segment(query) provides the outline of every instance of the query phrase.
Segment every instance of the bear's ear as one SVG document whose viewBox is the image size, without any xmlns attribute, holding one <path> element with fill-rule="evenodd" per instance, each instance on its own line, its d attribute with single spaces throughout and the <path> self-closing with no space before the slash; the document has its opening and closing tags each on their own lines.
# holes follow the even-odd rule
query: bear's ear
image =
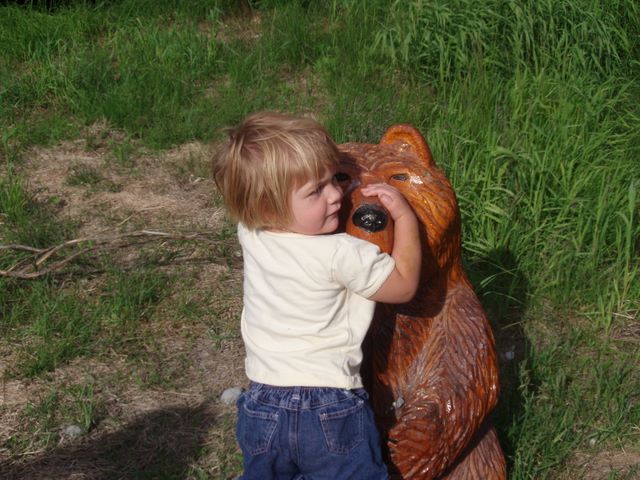
<svg viewBox="0 0 640 480">
<path fill-rule="evenodd" d="M 414 127 L 408 124 L 399 124 L 389 127 L 380 140 L 380 144 L 390 145 L 394 145 L 401 151 L 411 151 L 419 157 L 427 167 L 435 167 L 430 149 L 426 141 L 420 132 Z"/>
</svg>

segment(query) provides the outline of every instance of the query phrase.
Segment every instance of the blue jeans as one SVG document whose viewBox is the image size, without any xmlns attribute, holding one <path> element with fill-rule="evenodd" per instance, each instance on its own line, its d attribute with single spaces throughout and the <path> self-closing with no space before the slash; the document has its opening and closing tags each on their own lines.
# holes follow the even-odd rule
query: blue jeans
<svg viewBox="0 0 640 480">
<path fill-rule="evenodd" d="M 380 439 L 374 420 L 367 394 L 364 389 L 349 390 L 336 388 L 312 387 L 281 387 L 252 383 L 248 391 L 244 392 L 238 400 L 237 438 L 243 453 L 244 473 L 241 480 L 367 480 L 389 479 L 382 457 Z"/>
</svg>

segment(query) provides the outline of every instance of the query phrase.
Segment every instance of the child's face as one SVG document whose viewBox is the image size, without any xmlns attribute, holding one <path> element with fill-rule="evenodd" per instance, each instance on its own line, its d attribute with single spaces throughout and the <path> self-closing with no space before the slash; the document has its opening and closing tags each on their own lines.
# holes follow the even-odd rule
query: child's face
<svg viewBox="0 0 640 480">
<path fill-rule="evenodd" d="M 300 234 L 313 235 L 332 233 L 338 228 L 339 222 L 338 216 L 341 204 L 343 193 L 335 179 L 335 172 L 329 171 L 318 181 L 310 181 L 292 191 L 289 198 L 293 219 L 287 230 Z"/>
</svg>

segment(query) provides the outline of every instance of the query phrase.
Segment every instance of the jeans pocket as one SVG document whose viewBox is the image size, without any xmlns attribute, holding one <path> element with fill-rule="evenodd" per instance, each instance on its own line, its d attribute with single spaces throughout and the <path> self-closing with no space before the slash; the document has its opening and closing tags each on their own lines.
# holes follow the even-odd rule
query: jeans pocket
<svg viewBox="0 0 640 480">
<path fill-rule="evenodd" d="M 324 409 L 319 412 L 319 416 L 327 447 L 329 452 L 339 454 L 347 454 L 361 443 L 364 439 L 364 402 L 355 395 L 350 398 L 343 401 L 338 404 Z"/>
<path fill-rule="evenodd" d="M 269 449 L 278 423 L 278 413 L 273 411 L 273 408 L 259 403 L 252 399 L 248 396 L 244 396 L 238 403 L 238 413 L 237 436 L 242 450 L 254 456 L 266 453 Z"/>
</svg>

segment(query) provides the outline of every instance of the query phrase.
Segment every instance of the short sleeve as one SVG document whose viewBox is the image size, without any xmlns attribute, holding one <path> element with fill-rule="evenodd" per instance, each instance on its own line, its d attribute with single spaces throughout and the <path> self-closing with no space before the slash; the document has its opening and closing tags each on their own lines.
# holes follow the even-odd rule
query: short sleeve
<svg viewBox="0 0 640 480">
<path fill-rule="evenodd" d="M 395 261 L 391 256 L 385 253 L 381 253 L 379 247 L 367 241 L 345 235 L 337 247 L 332 262 L 332 274 L 335 281 L 344 286 L 349 290 L 365 298 L 369 298 L 376 293 L 395 268 Z"/>
</svg>

